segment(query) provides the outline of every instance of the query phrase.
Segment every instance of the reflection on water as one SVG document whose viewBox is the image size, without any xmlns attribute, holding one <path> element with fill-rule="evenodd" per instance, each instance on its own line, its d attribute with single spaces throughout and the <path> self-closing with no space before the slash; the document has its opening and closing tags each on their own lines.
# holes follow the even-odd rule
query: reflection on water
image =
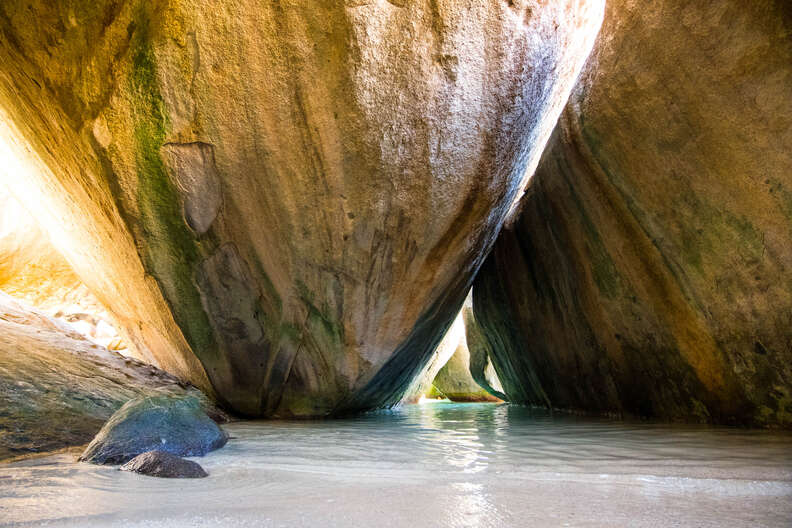
<svg viewBox="0 0 792 528">
<path fill-rule="evenodd" d="M 74 462 L 71 456 L 61 455 L 0 466 L 0 525 L 171 527 L 178 526 L 372 526 L 376 528 L 416 526 L 469 527 L 540 526 L 792 526 L 792 435 L 779 433 L 696 427 L 675 427 L 554 416 L 511 405 L 429 403 L 342 420 L 287 422 L 244 422 L 226 426 L 233 437 L 227 447 L 198 460 L 210 474 L 208 479 L 188 480 L 154 479 Z"/>
</svg>

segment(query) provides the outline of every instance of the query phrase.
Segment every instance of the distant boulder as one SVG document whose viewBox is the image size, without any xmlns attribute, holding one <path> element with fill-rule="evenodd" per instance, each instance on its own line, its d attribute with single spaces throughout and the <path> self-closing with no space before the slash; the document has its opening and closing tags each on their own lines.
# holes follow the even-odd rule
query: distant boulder
<svg viewBox="0 0 792 528">
<path fill-rule="evenodd" d="M 489 401 L 494 402 L 501 401 L 498 397 L 492 394 L 485 388 L 481 386 L 473 379 L 470 369 L 470 354 L 466 343 L 463 339 L 458 345 L 453 355 L 439 371 L 433 382 L 434 387 L 449 399 L 455 402 L 484 402 Z"/>
</svg>

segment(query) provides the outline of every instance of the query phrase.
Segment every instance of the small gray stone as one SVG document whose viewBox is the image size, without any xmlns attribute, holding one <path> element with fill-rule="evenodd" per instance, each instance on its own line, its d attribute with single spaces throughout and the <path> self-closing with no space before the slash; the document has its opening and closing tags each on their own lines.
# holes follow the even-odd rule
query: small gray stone
<svg viewBox="0 0 792 528">
<path fill-rule="evenodd" d="M 111 417 L 81 455 L 80 460 L 98 464 L 122 464 L 143 453 L 155 450 L 167 452 L 179 456 L 201 456 L 224 445 L 228 438 L 225 432 L 207 416 L 196 397 L 178 398 L 166 396 L 133 399 L 128 402 Z"/>
<path fill-rule="evenodd" d="M 165 478 L 201 478 L 209 476 L 197 462 L 187 460 L 163 451 L 156 450 L 141 454 L 131 460 L 121 467 L 120 470 L 133 472 L 149 476 Z"/>
</svg>

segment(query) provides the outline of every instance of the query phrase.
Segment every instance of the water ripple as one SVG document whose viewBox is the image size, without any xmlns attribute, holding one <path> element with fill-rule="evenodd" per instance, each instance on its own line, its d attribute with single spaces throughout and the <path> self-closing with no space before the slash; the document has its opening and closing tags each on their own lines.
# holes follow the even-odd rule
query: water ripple
<svg viewBox="0 0 792 528">
<path fill-rule="evenodd" d="M 749 525 L 786 526 L 792 515 L 792 435 L 778 433 L 697 427 L 677 427 L 557 416 L 511 405 L 430 403 L 340 420 L 241 422 L 226 426 L 233 439 L 222 449 L 197 460 L 211 474 L 208 479 L 174 481 L 147 478 L 109 468 L 75 463 L 71 456 L 61 455 L 0 466 L 0 525 L 117 526 L 406 526 L 418 523 L 457 527 L 539 526 L 579 525 L 604 526 L 659 526 L 675 524 L 707 526 Z"/>
</svg>

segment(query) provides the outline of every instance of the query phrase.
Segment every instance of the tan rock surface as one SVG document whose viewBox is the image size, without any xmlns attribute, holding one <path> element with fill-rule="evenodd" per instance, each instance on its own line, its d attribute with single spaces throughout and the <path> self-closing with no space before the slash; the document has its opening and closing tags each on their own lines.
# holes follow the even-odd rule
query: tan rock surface
<svg viewBox="0 0 792 528">
<path fill-rule="evenodd" d="M 126 341 L 119 333 L 110 315 L 77 276 L 63 257 L 58 253 L 48 237 L 29 212 L 0 185 L 0 289 L 15 299 L 34 307 L 47 315 L 69 323 L 71 327 L 100 345 L 129 353 L 135 353 L 127 348 Z M 9 170 L 9 165 L 0 166 L 0 173 Z M 6 159 L 0 151 L 0 159 Z"/>
<path fill-rule="evenodd" d="M 499 399 L 477 383 L 471 375 L 470 366 L 470 354 L 465 340 L 461 339 L 452 356 L 440 370 L 433 381 L 433 385 L 450 400 L 457 402 L 471 402 L 498 401 Z"/>
<path fill-rule="evenodd" d="M 46 235 L 28 212 L 0 185 L 0 288 L 8 294 L 29 304 L 41 307 L 53 307 L 58 302 L 79 302 L 83 299 L 87 306 L 95 301 L 85 289 L 66 261 L 57 253 Z"/>
<path fill-rule="evenodd" d="M 511 229 L 504 230 L 474 287 L 474 309 L 492 344 L 494 365 L 510 399 L 550 406 L 691 420 L 760 425 L 792 425 L 792 110 L 792 11 L 785 1 L 644 2 L 609 0 L 599 41 L 522 202 L 522 214 Z"/>
<path fill-rule="evenodd" d="M 0 136 L 36 168 L 12 187 L 25 204 L 38 206 L 45 229 L 80 278 L 112 313 L 142 357 L 217 394 L 234 409 L 252 415 L 318 415 L 395 403 L 428 360 L 458 310 L 471 279 L 539 155 L 600 25 L 604 0 L 425 1 L 218 3 L 177 0 L 79 3 L 10 0 L 0 6 Z"/>
<path fill-rule="evenodd" d="M 468 370 L 475 383 L 497 399 L 506 400 L 502 385 L 491 359 L 492 349 L 487 337 L 475 319 L 471 297 L 471 302 L 464 305 L 462 313 L 465 329 L 465 341 L 469 355 L 468 364 Z"/>
</svg>

